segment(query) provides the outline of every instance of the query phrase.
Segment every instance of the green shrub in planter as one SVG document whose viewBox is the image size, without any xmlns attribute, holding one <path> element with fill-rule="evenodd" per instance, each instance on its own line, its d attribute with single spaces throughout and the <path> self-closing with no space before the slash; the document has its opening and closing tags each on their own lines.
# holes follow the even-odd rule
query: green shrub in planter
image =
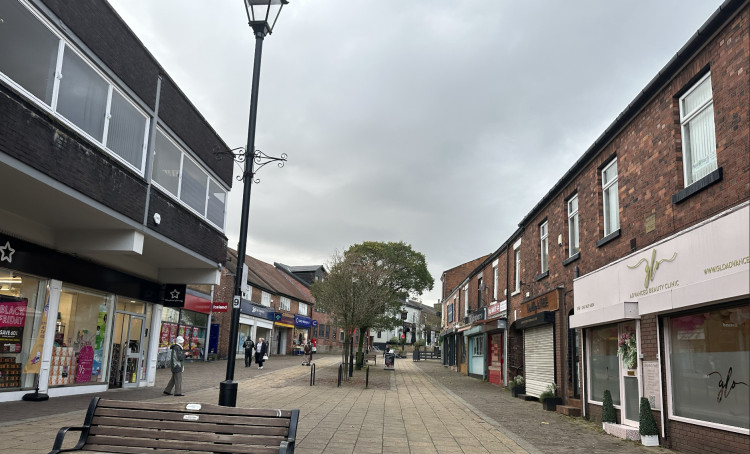
<svg viewBox="0 0 750 454">
<path fill-rule="evenodd" d="M 658 435 L 658 428 L 652 413 L 649 400 L 645 397 L 641 397 L 640 401 L 639 416 L 639 433 L 642 435 Z"/>
<path fill-rule="evenodd" d="M 555 383 L 550 383 L 545 390 L 540 394 L 539 399 L 542 403 L 543 402 L 549 398 L 557 397 L 556 396 L 557 387 Z"/>
<path fill-rule="evenodd" d="M 616 415 L 615 410 L 613 404 L 611 393 L 609 390 L 605 390 L 603 398 L 602 419 L 602 423 L 616 423 Z"/>
</svg>

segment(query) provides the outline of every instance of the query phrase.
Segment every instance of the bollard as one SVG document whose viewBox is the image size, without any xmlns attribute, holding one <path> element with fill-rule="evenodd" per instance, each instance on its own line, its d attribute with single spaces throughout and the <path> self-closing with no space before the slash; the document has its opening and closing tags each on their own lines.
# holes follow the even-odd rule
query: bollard
<svg viewBox="0 0 750 454">
<path fill-rule="evenodd" d="M 340 387 L 341 385 L 342 378 L 343 366 L 344 365 L 340 364 L 338 372 L 338 382 L 337 387 Z"/>
<path fill-rule="evenodd" d="M 369 386 L 369 371 L 370 367 L 368 364 L 366 371 L 366 390 Z"/>
<path fill-rule="evenodd" d="M 313 386 L 315 383 L 315 363 L 311 364 L 311 371 L 310 382 L 310 386 Z"/>
</svg>

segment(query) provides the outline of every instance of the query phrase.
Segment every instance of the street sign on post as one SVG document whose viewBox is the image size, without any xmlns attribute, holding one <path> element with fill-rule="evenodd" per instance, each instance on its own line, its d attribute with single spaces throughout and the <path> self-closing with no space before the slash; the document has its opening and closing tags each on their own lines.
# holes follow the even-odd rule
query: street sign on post
<svg viewBox="0 0 750 454">
<path fill-rule="evenodd" d="M 236 294 L 233 298 L 233 309 L 238 309 L 240 308 L 241 300 L 240 296 L 236 296 Z"/>
</svg>

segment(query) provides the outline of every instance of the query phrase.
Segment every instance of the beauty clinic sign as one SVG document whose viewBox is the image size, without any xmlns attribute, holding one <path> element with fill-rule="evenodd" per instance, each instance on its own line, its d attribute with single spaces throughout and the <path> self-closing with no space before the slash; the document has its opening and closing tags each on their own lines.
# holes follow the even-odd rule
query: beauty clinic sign
<svg viewBox="0 0 750 454">
<path fill-rule="evenodd" d="M 747 277 L 750 270 L 750 206 L 744 206 L 727 211 L 635 253 L 574 280 L 574 299 L 575 315 L 571 316 L 571 328 L 605 322 L 616 315 L 629 317 L 687 307 L 706 302 L 745 295 L 750 291 L 750 284 Z M 637 312 L 633 314 L 633 309 L 637 304 Z"/>
</svg>

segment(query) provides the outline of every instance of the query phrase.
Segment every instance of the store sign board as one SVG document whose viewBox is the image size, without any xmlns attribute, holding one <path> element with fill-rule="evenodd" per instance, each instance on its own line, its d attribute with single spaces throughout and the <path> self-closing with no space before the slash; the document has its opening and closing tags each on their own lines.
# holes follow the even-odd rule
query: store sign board
<svg viewBox="0 0 750 454">
<path fill-rule="evenodd" d="M 241 313 L 251 316 L 263 319 L 272 320 L 274 319 L 274 311 L 271 309 L 263 306 L 257 305 L 246 300 L 241 300 Z"/>
<path fill-rule="evenodd" d="M 185 306 L 186 292 L 186 284 L 166 284 L 164 287 L 164 292 L 163 305 L 166 307 L 181 308 Z"/>
<path fill-rule="evenodd" d="M 487 317 L 489 318 L 493 316 L 497 315 L 504 311 L 507 311 L 507 300 L 499 302 L 498 302 L 489 306 L 487 309 Z"/>
<path fill-rule="evenodd" d="M 189 293 L 185 295 L 185 303 L 184 308 L 190 310 L 197 312 L 208 314 L 211 310 L 211 301 L 207 299 L 193 295 Z"/>
<path fill-rule="evenodd" d="M 553 291 L 521 303 L 518 313 L 517 318 L 522 318 L 537 314 L 546 311 L 555 311 L 559 309 L 559 303 L 558 290 Z"/>
<path fill-rule="evenodd" d="M 304 316 L 298 315 L 294 315 L 294 323 L 295 327 L 305 328 L 309 328 L 312 324 L 312 320 L 309 318 Z"/>
<path fill-rule="evenodd" d="M 698 288 L 710 289 L 716 299 L 746 294 L 748 287 L 747 274 L 750 270 L 750 239 L 747 233 L 750 229 L 750 206 L 725 213 L 640 251 L 574 280 L 575 315 L 609 309 L 624 302 L 634 302 L 645 301 L 644 306 L 638 305 L 639 314 L 650 313 L 657 309 L 648 306 L 653 304 L 665 305 L 657 310 L 665 310 L 695 303 L 691 298 L 699 298 L 702 292 L 697 292 Z"/>
<path fill-rule="evenodd" d="M 224 302 L 213 302 L 213 312 L 228 312 L 229 304 L 230 303 Z"/>
</svg>

